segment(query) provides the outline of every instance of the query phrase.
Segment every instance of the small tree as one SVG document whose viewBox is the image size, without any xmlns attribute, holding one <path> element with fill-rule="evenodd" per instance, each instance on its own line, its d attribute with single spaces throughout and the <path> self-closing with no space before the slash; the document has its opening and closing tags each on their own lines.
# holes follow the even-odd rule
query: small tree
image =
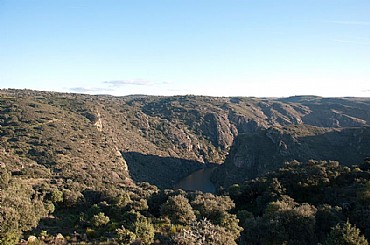
<svg viewBox="0 0 370 245">
<path fill-rule="evenodd" d="M 132 203 L 132 201 L 128 192 L 123 192 L 123 193 L 116 197 L 115 200 L 115 205 L 120 208 L 122 208 L 126 206 L 128 204 Z"/>
<path fill-rule="evenodd" d="M 123 230 L 119 231 L 122 236 L 121 238 L 127 237 L 124 239 L 136 239 L 135 241 L 139 242 L 139 244 L 149 244 L 153 243 L 154 239 L 154 227 L 150 219 L 144 216 L 138 212 L 136 211 L 131 211 L 124 214 L 124 216 L 123 226 L 124 228 L 132 232 L 127 232 Z M 120 234 L 116 235 L 120 236 Z"/>
<path fill-rule="evenodd" d="M 125 229 L 122 225 L 122 228 L 120 228 L 116 229 L 117 236 L 117 240 L 121 243 L 119 244 L 131 244 L 136 238 L 136 234 L 131 231 L 127 229 Z"/>
<path fill-rule="evenodd" d="M 177 224 L 188 224 L 193 221 L 195 221 L 196 217 L 192 208 L 188 200 L 188 199 L 181 195 L 176 195 L 178 196 L 170 196 L 166 203 L 163 204 L 161 208 L 161 213 L 163 216 L 167 216 L 171 221 L 172 223 Z"/>
<path fill-rule="evenodd" d="M 209 221 L 206 218 L 198 222 L 193 222 L 190 227 L 184 228 L 179 232 L 174 235 L 173 239 L 173 243 L 179 245 L 188 245 L 209 244 L 236 245 L 236 242 L 231 238 L 232 234 L 224 229 L 224 228 L 213 224 Z"/>
<path fill-rule="evenodd" d="M 325 243 L 327 245 L 368 245 L 368 241 L 366 239 L 363 235 L 360 235 L 360 231 L 355 225 L 353 226 L 347 221 L 346 223 L 341 225 L 339 224 L 336 225 L 329 234 Z"/>
<path fill-rule="evenodd" d="M 8 207 L 1 207 L 0 205 L 0 245 L 15 244 L 17 243 L 21 235 L 21 230 L 19 226 L 21 226 L 19 224 L 20 216 L 18 212 L 12 208 Z"/>
<path fill-rule="evenodd" d="M 11 173 L 5 168 L 1 168 L 0 166 L 0 189 L 5 189 L 7 186 L 11 178 Z"/>
<path fill-rule="evenodd" d="M 218 219 L 220 213 L 230 210 L 236 206 L 229 196 L 216 196 L 212 194 L 208 193 L 200 195 L 199 196 L 198 194 L 192 202 L 192 207 L 193 205 L 194 209 L 199 211 L 200 215 L 200 216 L 205 217 L 213 222 L 213 221 Z"/>
<path fill-rule="evenodd" d="M 134 224 L 134 233 L 136 237 L 141 243 L 146 244 L 152 244 L 154 240 L 154 236 L 155 232 L 153 224 L 152 224 L 150 219 L 149 219 L 144 216 L 140 215 Z"/>
<path fill-rule="evenodd" d="M 51 200 L 54 204 L 63 202 L 63 192 L 57 189 L 53 189 L 55 190 L 52 190 L 51 194 L 51 198 L 50 198 Z"/>
<path fill-rule="evenodd" d="M 79 202 L 83 199 L 83 195 L 78 191 L 76 190 L 72 190 L 66 189 L 64 190 L 63 191 L 63 202 L 64 206 L 68 207 L 68 208 L 77 206 Z"/>
<path fill-rule="evenodd" d="M 104 216 L 106 215 L 102 212 L 97 213 L 99 214 L 93 216 L 90 221 L 92 225 L 96 227 L 100 227 L 106 225 L 110 220 L 108 216 Z"/>
</svg>

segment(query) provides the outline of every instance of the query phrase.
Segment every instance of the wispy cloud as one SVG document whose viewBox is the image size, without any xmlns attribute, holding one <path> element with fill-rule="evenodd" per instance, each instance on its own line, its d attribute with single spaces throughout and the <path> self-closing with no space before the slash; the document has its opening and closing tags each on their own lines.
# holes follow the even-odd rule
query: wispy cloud
<svg viewBox="0 0 370 245">
<path fill-rule="evenodd" d="M 180 93 L 184 93 L 182 94 L 189 93 L 189 90 L 185 89 L 167 89 L 167 91 L 171 92 Z"/>
<path fill-rule="evenodd" d="M 325 21 L 328 23 L 338 24 L 347 25 L 357 25 L 370 26 L 370 22 L 368 21 L 345 21 L 336 20 L 332 21 Z"/>
<path fill-rule="evenodd" d="M 95 88 L 79 87 L 72 87 L 74 88 L 69 88 L 69 91 L 79 93 L 88 93 L 105 92 L 112 91 L 112 89 L 108 88 Z"/>
<path fill-rule="evenodd" d="M 117 80 L 105 81 L 102 83 L 112 86 L 116 87 L 128 85 L 148 86 L 163 84 L 168 84 L 168 82 L 158 82 L 145 80 L 139 79 L 135 79 L 137 80 Z"/>
<path fill-rule="evenodd" d="M 137 80 L 112 80 L 100 82 L 100 86 L 98 83 L 97 87 L 82 87 L 84 86 L 79 87 L 75 87 L 67 88 L 70 92 L 81 93 L 94 93 L 92 94 L 100 93 L 113 92 L 118 90 L 122 87 L 129 85 L 140 86 L 150 86 L 161 85 L 170 84 L 170 82 L 159 82 L 140 79 L 135 79 Z"/>
</svg>

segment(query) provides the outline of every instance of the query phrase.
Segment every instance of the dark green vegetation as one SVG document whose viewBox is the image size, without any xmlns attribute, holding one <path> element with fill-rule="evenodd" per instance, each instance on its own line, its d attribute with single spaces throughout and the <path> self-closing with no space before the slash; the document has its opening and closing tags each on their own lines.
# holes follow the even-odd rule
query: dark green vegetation
<svg viewBox="0 0 370 245">
<path fill-rule="evenodd" d="M 252 180 L 247 181 L 241 185 L 235 184 L 228 189 L 229 194 L 236 204 L 238 216 L 245 229 L 241 239 L 248 244 L 303 244 L 314 244 L 318 242 L 326 244 L 367 244 L 364 238 L 370 239 L 370 228 L 368 224 L 370 216 L 370 188 L 370 174 L 369 170 L 370 158 L 357 166 L 346 167 L 335 161 L 309 161 L 305 164 L 294 160 L 278 170 Z"/>
<path fill-rule="evenodd" d="M 370 155 L 370 98 L 348 98 L 295 97 L 282 99 L 238 98 L 218 98 L 191 96 L 161 97 L 141 96 L 116 97 L 69 94 L 23 90 L 0 90 L 0 244 L 14 244 L 21 238 L 29 238 L 29 244 L 68 242 L 72 243 L 141 244 L 197 244 L 203 239 L 209 244 L 291 244 L 367 244 L 365 238 L 370 239 L 369 223 L 370 161 L 362 161 Z M 179 180 L 197 169 L 214 164 L 221 164 L 212 179 L 221 186 L 218 195 L 170 190 Z"/>
</svg>

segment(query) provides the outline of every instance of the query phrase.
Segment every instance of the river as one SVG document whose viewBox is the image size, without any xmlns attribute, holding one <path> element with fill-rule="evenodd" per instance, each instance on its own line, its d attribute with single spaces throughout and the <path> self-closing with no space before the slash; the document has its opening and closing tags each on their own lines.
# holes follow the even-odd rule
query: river
<svg viewBox="0 0 370 245">
<path fill-rule="evenodd" d="M 207 168 L 203 168 L 198 170 L 187 176 L 178 182 L 174 187 L 176 189 L 180 189 L 194 191 L 199 191 L 211 193 L 215 193 L 216 191 L 215 185 L 212 183 L 210 179 L 212 174 L 216 167 L 211 167 Z"/>
</svg>

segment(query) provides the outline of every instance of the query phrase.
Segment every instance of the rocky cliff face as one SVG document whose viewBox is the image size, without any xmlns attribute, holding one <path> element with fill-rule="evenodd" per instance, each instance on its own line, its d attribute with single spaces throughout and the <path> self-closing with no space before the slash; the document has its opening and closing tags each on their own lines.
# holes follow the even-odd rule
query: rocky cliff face
<svg viewBox="0 0 370 245">
<path fill-rule="evenodd" d="M 370 99 L 346 98 L 328 99 L 317 97 L 297 97 L 282 99 L 242 98 L 221 98 L 197 96 L 156 97 L 150 96 L 129 96 L 125 97 L 99 96 L 31 91 L 27 90 L 1 90 L 0 95 L 1 102 L 0 115 L 1 146 L 8 154 L 17 158 L 28 159 L 41 168 L 50 170 L 52 176 L 57 177 L 59 172 L 69 172 L 72 179 L 79 179 L 81 171 L 97 181 L 108 181 L 113 180 L 118 183 L 126 184 L 131 181 L 129 176 L 138 181 L 147 181 L 162 187 L 170 187 L 181 178 L 208 163 L 222 164 L 230 152 L 224 168 L 232 172 L 234 167 L 239 170 L 241 176 L 254 176 L 247 171 L 259 173 L 264 169 L 269 169 L 267 161 L 255 154 L 255 150 L 262 151 L 264 156 L 271 151 L 276 157 L 272 159 L 293 158 L 294 154 L 303 154 L 304 150 L 300 144 L 302 130 L 308 134 L 329 136 L 332 131 L 344 136 L 342 127 L 362 127 L 370 124 Z M 304 136 L 306 140 L 323 140 L 319 137 Z M 347 138 L 338 137 L 332 138 L 345 144 Z M 295 131 L 290 125 L 295 125 L 300 129 Z M 363 133 L 356 131 L 360 138 Z M 297 147 L 302 150 L 293 151 Z"/>
<path fill-rule="evenodd" d="M 250 178 L 254 178 L 269 171 L 276 170 L 288 162 L 295 160 L 302 162 L 306 162 L 309 160 L 332 160 L 339 161 L 344 164 L 350 165 L 362 162 L 364 159 L 370 155 L 370 126 L 343 128 L 322 128 L 313 126 L 301 125 L 296 126 L 272 127 L 255 133 L 247 134 L 242 134 L 237 137 L 225 162 L 218 170 L 214 177 L 215 181 L 224 186 L 228 186 L 234 183 L 242 182 Z"/>
</svg>

